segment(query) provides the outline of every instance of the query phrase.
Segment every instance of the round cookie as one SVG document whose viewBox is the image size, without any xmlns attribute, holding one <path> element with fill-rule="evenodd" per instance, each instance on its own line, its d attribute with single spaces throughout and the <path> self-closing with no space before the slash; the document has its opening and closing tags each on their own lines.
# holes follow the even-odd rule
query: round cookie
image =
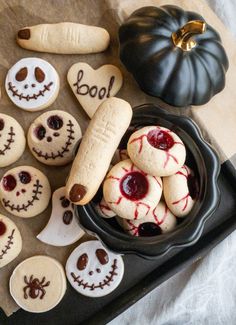
<svg viewBox="0 0 236 325">
<path fill-rule="evenodd" d="M 173 215 L 164 202 L 159 202 L 155 209 L 151 210 L 144 218 L 138 220 L 134 220 L 120 219 L 118 221 L 125 231 L 134 236 L 141 236 L 143 237 L 160 235 L 160 234 L 169 232 L 175 228 L 177 224 L 177 218 Z"/>
<path fill-rule="evenodd" d="M 159 177 L 151 176 L 145 173 L 138 168 L 129 159 L 120 162 L 111 169 L 104 182 L 103 191 L 104 198 L 110 208 L 119 216 L 126 219 L 139 219 L 145 217 L 150 210 L 154 209 L 160 200 L 162 192 L 162 182 Z"/>
<path fill-rule="evenodd" d="M 2 205 L 7 211 L 13 215 L 24 218 L 34 217 L 44 211 L 48 206 L 51 195 L 51 191 L 49 182 L 46 176 L 39 170 L 33 167 L 29 166 L 19 166 L 7 171 L 3 176 L 0 182 L 0 198 Z"/>
<path fill-rule="evenodd" d="M 51 64 L 46 61 L 39 58 L 34 57 L 32 58 L 25 58 L 20 60 L 13 65 L 9 70 L 6 77 L 5 84 L 6 91 L 10 99 L 15 105 L 24 110 L 33 112 L 41 110 L 49 106 L 54 102 L 57 97 L 59 92 L 60 82 L 58 74 L 55 69 Z"/>
<path fill-rule="evenodd" d="M 0 269 L 11 262 L 12 261 L 18 256 L 21 251 L 22 247 L 22 239 L 19 231 L 17 227 L 14 222 L 10 219 L 0 214 Z"/>
<path fill-rule="evenodd" d="M 21 126 L 15 119 L 8 115 L 0 113 L 0 168 L 5 167 L 15 162 L 20 158 L 23 153 L 25 149 L 25 144 L 26 142 L 24 132 Z"/>
<path fill-rule="evenodd" d="M 104 198 L 103 197 L 100 203 L 96 205 L 96 210 L 98 211 L 99 215 L 100 215 L 104 218 L 111 218 L 117 215 L 113 212 L 106 202 Z"/>
<path fill-rule="evenodd" d="M 58 110 L 54 110 L 52 111 L 46 112 L 39 116 L 31 125 L 28 131 L 28 145 L 32 153 L 37 160 L 47 165 L 64 165 L 68 163 L 73 160 L 75 147 L 82 135 L 81 130 L 79 125 L 75 119 L 72 115 L 66 112 Z"/>
<path fill-rule="evenodd" d="M 117 149 L 115 152 L 115 153 L 112 159 L 111 163 L 114 165 L 123 160 L 129 159 L 128 153 L 126 149 Z"/>
<path fill-rule="evenodd" d="M 101 297 L 110 293 L 116 289 L 122 280 L 124 272 L 124 265 L 122 257 L 106 250 L 98 240 L 91 240 L 81 244 L 72 252 L 67 261 L 66 266 L 66 272 L 67 278 L 74 289 L 83 295 L 91 297 Z"/>
<path fill-rule="evenodd" d="M 168 129 L 163 127 L 157 126 L 147 126 L 133 133 L 129 139 L 127 147 L 128 153 L 130 157 L 134 164 L 147 173 L 159 177 L 172 175 L 178 171 L 183 165 L 185 161 L 186 155 L 186 150 L 184 145 L 180 138 L 175 133 Z"/>
<path fill-rule="evenodd" d="M 60 302 L 64 295 L 66 290 L 66 279 L 63 267 L 58 261 L 51 257 L 39 255 L 39 256 L 30 257 L 19 264 L 12 273 L 9 284 L 11 295 L 17 304 L 23 309 L 30 312 L 39 313 L 48 311 L 55 307 Z"/>
<path fill-rule="evenodd" d="M 196 179 L 192 170 L 188 167 L 185 164 L 177 173 L 171 176 L 163 178 L 163 188 L 164 196 L 166 203 L 168 207 L 175 216 L 180 217 L 185 217 L 191 210 L 196 200 L 198 193 L 198 185 Z"/>
</svg>

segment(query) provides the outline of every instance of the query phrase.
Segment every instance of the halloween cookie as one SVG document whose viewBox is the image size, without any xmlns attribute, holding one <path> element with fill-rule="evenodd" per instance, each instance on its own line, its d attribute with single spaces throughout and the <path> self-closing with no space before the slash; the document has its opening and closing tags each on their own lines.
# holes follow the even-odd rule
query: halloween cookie
<svg viewBox="0 0 236 325">
<path fill-rule="evenodd" d="M 63 267 L 58 261 L 51 257 L 39 255 L 39 256 L 30 257 L 19 264 L 12 273 L 9 284 L 11 295 L 17 304 L 24 310 L 35 313 L 39 313 L 48 311 L 55 307 L 62 299 L 66 290 L 66 279 Z"/>
<path fill-rule="evenodd" d="M 96 208 L 99 214 L 100 215 L 104 218 L 111 218 L 117 215 L 116 214 L 116 213 L 111 210 L 111 209 L 106 202 L 104 198 L 103 197 L 100 203 L 96 205 Z"/>
<path fill-rule="evenodd" d="M 160 235 L 160 234 L 168 232 L 172 230 L 176 227 L 177 221 L 175 216 L 173 215 L 164 202 L 159 202 L 155 209 L 149 211 L 147 215 L 143 218 L 138 220 L 131 220 L 123 219 L 119 218 L 119 225 L 123 226 L 124 230 L 134 236 L 143 236 L 143 237 Z"/>
<path fill-rule="evenodd" d="M 41 162 L 48 165 L 64 165 L 70 162 L 74 157 L 74 150 L 78 141 L 82 136 L 80 127 L 79 125 L 73 116 L 66 112 L 58 110 L 55 110 L 44 113 L 37 118 L 35 120 L 31 125 L 28 132 L 28 144 L 31 151 L 35 158 Z"/>
<path fill-rule="evenodd" d="M 163 127 L 157 126 L 147 126 L 133 133 L 130 138 L 128 142 L 127 150 L 131 160 L 141 169 L 147 173 L 156 176 L 167 176 L 172 175 L 178 171 L 183 165 L 185 161 L 186 156 L 186 152 L 185 147 L 183 143 L 179 137 L 175 133 L 168 129 Z"/>
<path fill-rule="evenodd" d="M 99 297 L 107 295 L 116 289 L 122 280 L 124 272 L 124 265 L 122 257 L 106 250 L 99 241 L 95 240 L 88 241 L 81 244 L 72 252 L 66 264 L 66 272 L 67 278 L 74 289 L 83 295 L 91 297 Z"/>
<path fill-rule="evenodd" d="M 101 104 L 93 117 L 83 137 L 76 156 L 74 160 L 66 186 L 66 196 L 74 203 L 80 205 L 86 204 L 93 198 L 106 175 L 113 156 L 123 135 L 129 126 L 132 116 L 132 109 L 128 102 L 118 98 L 111 97 Z"/>
<path fill-rule="evenodd" d="M 33 167 L 29 166 L 19 166 L 7 171 L 3 176 L 0 182 L 0 198 L 2 205 L 7 211 L 13 215 L 24 218 L 34 217 L 42 212 L 47 208 L 51 195 L 51 191 L 49 182 L 46 176 L 39 170 Z"/>
<path fill-rule="evenodd" d="M 123 160 L 129 159 L 129 157 L 128 153 L 126 149 L 117 149 L 115 152 L 115 153 L 112 159 L 112 164 L 114 165 Z"/>
<path fill-rule="evenodd" d="M 0 113 L 0 168 L 5 167 L 13 163 L 19 159 L 23 153 L 25 148 L 25 144 L 26 142 L 24 132 L 22 128 L 18 122 L 13 118 L 11 116 Z"/>
<path fill-rule="evenodd" d="M 168 207 L 172 212 L 175 215 L 179 217 L 185 217 L 191 210 L 196 200 L 198 193 L 198 184 L 193 172 L 190 168 L 185 165 L 174 175 L 167 177 L 163 177 L 163 190 L 166 203 Z"/>
<path fill-rule="evenodd" d="M 108 174 L 104 182 L 103 191 L 104 198 L 110 208 L 119 216 L 126 219 L 137 219 L 144 218 L 149 212 L 151 210 L 155 208 L 160 200 L 162 192 L 162 182 L 160 178 L 148 175 L 134 165 L 131 160 L 124 160 L 113 167 Z"/>
<path fill-rule="evenodd" d="M 84 235 L 84 231 L 80 227 L 77 222 L 75 218 L 74 209 L 74 205 L 69 200 L 65 198 L 65 187 L 61 187 L 54 192 L 52 198 L 52 211 L 51 216 L 45 228 L 38 234 L 37 238 L 43 242 L 55 246 L 66 246 L 72 244 L 80 239 Z"/>
<path fill-rule="evenodd" d="M 52 65 L 46 61 L 35 57 L 33 58 L 25 58 L 20 60 L 11 67 L 7 74 L 5 82 L 6 91 L 10 99 L 15 105 L 24 110 L 33 112 L 41 110 L 49 106 L 54 102 L 57 97 L 59 90 L 59 77 L 56 71 Z"/>
<path fill-rule="evenodd" d="M 0 269 L 12 261 L 18 256 L 21 251 L 22 247 L 22 239 L 19 231 L 17 227 L 14 222 L 10 219 L 0 214 Z"/>
<path fill-rule="evenodd" d="M 61 22 L 63 23 L 49 24 L 42 24 L 29 27 L 25 27 L 20 30 L 17 35 L 17 43 L 22 47 L 31 50 L 42 52 L 65 54 L 84 54 L 95 53 L 103 51 L 108 47 L 110 40 L 109 33 L 105 29 L 95 26 L 91 26 L 68 22 Z"/>
<path fill-rule="evenodd" d="M 120 70 L 116 66 L 108 64 L 102 66 L 96 70 L 86 63 L 81 62 L 73 65 L 69 70 L 67 75 L 67 79 L 70 86 L 75 96 L 90 118 L 92 117 L 101 103 L 108 98 L 115 96 L 120 89 L 123 82 L 123 78 Z"/>
</svg>

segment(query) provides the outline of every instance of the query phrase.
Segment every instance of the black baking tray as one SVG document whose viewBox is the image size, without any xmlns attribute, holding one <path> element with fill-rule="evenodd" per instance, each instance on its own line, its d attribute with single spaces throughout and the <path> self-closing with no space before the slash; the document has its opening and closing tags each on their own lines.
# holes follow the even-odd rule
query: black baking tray
<svg viewBox="0 0 236 325">
<path fill-rule="evenodd" d="M 221 171 L 219 179 L 219 186 L 221 193 L 221 199 L 219 207 L 211 218 L 207 221 L 202 235 L 197 243 L 190 247 L 182 249 L 175 249 L 168 254 L 154 261 L 146 260 L 134 255 L 128 255 L 124 256 L 125 266 L 125 274 L 122 283 L 114 292 L 107 296 L 100 298 L 91 298 L 85 297 L 79 294 L 68 285 L 67 293 L 61 303 L 55 308 L 49 312 L 42 314 L 36 314 L 28 313 L 22 310 L 18 311 L 8 318 L 0 310 L 0 325 L 35 325 L 40 324 L 55 325 L 102 324 L 106 324 L 152 290 L 175 274 L 204 256 L 221 241 L 236 229 L 236 172 L 229 160 L 221 166 Z"/>
</svg>

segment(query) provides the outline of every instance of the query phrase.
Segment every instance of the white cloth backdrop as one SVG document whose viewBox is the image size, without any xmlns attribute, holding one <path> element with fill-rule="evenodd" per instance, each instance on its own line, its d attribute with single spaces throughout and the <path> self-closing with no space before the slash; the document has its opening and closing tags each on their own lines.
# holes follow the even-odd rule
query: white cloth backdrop
<svg viewBox="0 0 236 325">
<path fill-rule="evenodd" d="M 218 324 L 232 325 L 236 325 L 236 231 L 209 253 L 206 257 L 161 285 L 111 322 L 109 325 L 127 325 L 125 324 L 156 325 L 220 325 Z M 236 37 L 236 0 L 208 0 L 208 3 Z"/>
</svg>

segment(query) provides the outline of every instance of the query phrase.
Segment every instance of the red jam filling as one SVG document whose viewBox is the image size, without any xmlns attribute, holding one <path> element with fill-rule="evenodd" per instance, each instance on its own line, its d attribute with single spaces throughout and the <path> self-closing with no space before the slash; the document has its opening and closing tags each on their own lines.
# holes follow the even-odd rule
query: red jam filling
<svg viewBox="0 0 236 325">
<path fill-rule="evenodd" d="M 141 223 L 138 228 L 138 232 L 139 236 L 146 237 L 152 236 L 156 236 L 162 234 L 162 231 L 160 227 L 156 224 L 152 222 L 147 222 L 145 223 Z"/>
<path fill-rule="evenodd" d="M 120 190 L 123 196 L 128 199 L 134 201 L 143 199 L 146 195 L 148 191 L 148 187 L 149 187 L 147 178 L 140 172 L 134 171 L 136 172 L 131 172 L 125 175 L 122 179 L 120 183 Z"/>
<path fill-rule="evenodd" d="M 19 173 L 19 176 L 21 183 L 26 184 L 30 183 L 31 179 L 31 175 L 27 172 L 23 171 Z"/>
<path fill-rule="evenodd" d="M 11 175 L 6 175 L 8 176 L 3 177 L 3 186 L 6 191 L 13 191 L 15 188 L 17 183 L 15 177 Z"/>
<path fill-rule="evenodd" d="M 40 140 L 41 140 L 45 137 L 46 131 L 46 129 L 41 125 L 42 126 L 38 126 L 35 130 L 35 136 Z"/>
<path fill-rule="evenodd" d="M 47 120 L 47 123 L 50 128 L 54 130 L 59 130 L 63 125 L 63 121 L 59 116 L 55 115 L 52 115 L 54 116 L 50 116 Z"/>
<path fill-rule="evenodd" d="M 164 150 L 169 150 L 174 144 L 174 140 L 172 136 L 167 132 L 159 129 L 156 129 L 149 131 L 147 135 L 147 140 L 151 146 L 152 146 L 157 149 Z"/>
<path fill-rule="evenodd" d="M 0 131 L 2 131 L 4 127 L 4 120 L 2 119 L 0 119 Z"/>
<path fill-rule="evenodd" d="M 1 220 L 0 222 L 0 236 L 4 235 L 6 231 L 6 226 Z"/>
<path fill-rule="evenodd" d="M 198 184 L 196 178 L 194 176 L 190 174 L 189 176 L 188 174 L 187 183 L 189 191 L 189 194 L 193 200 L 197 198 L 198 194 Z"/>
</svg>

